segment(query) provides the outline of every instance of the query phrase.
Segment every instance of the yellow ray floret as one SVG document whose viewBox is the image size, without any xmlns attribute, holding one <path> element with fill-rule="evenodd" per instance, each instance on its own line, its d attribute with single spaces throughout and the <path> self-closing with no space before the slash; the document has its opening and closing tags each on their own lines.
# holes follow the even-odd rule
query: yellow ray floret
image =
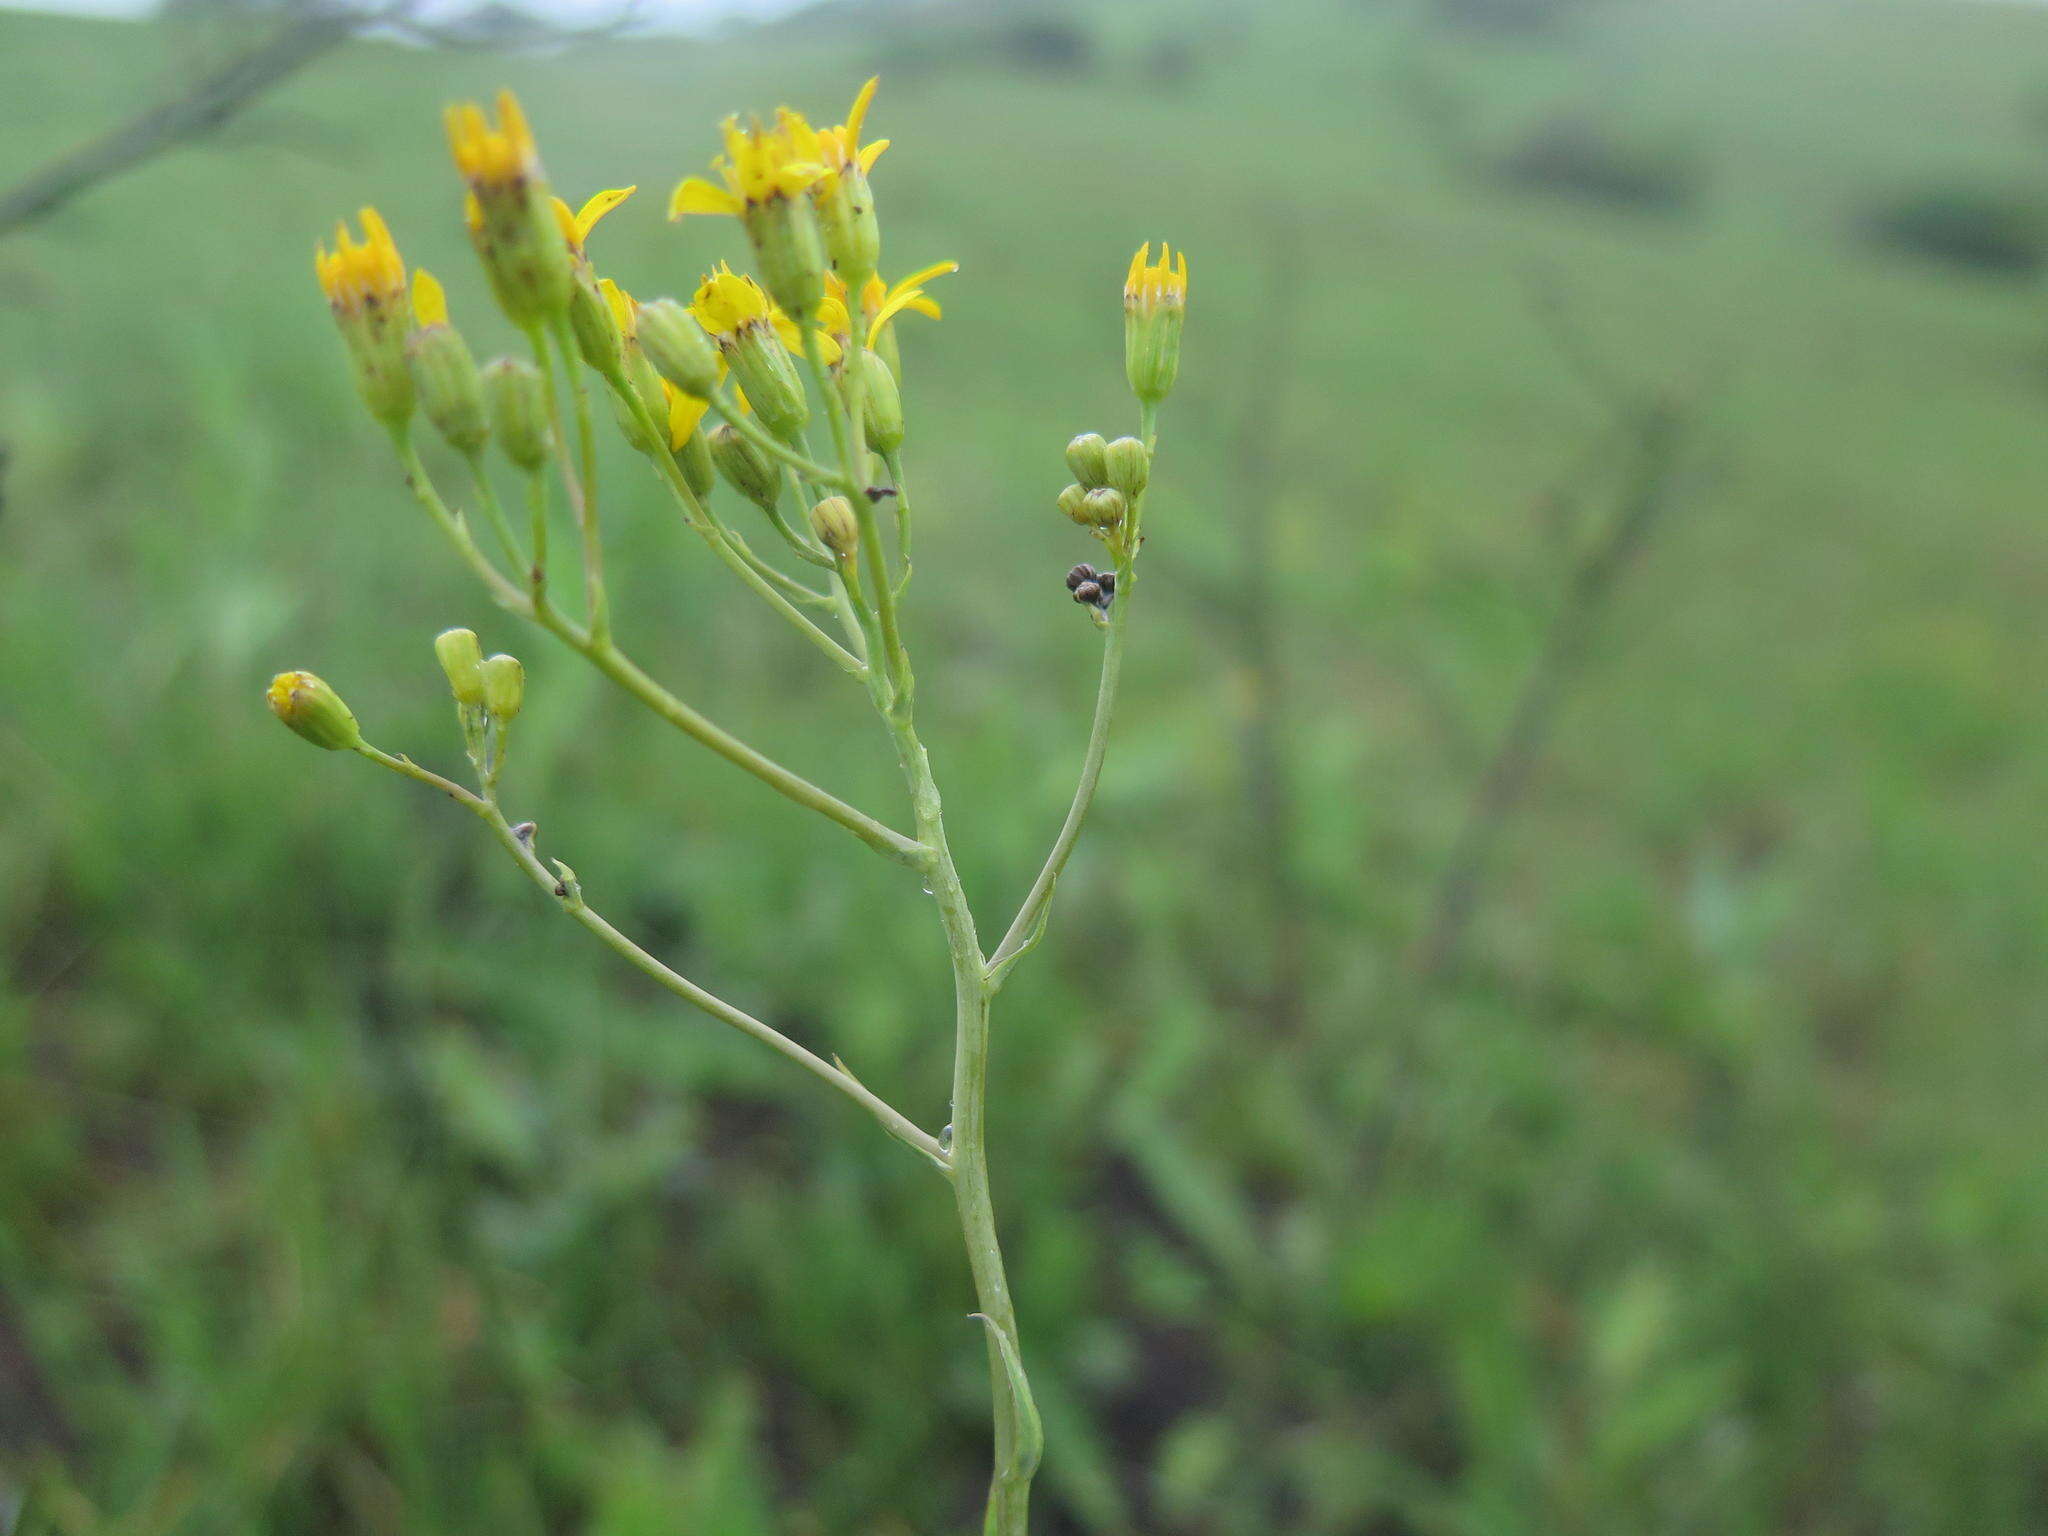
<svg viewBox="0 0 2048 1536">
<path fill-rule="evenodd" d="M 1184 250 L 1180 255 L 1176 266 L 1169 242 L 1162 241 L 1158 263 L 1149 262 L 1150 242 L 1142 246 L 1134 256 L 1126 281 L 1124 296 L 1126 307 L 1184 307 L 1188 291 L 1188 266 Z"/>
<path fill-rule="evenodd" d="M 671 449 L 679 451 L 683 448 L 709 409 L 709 402 L 687 394 L 665 379 L 662 382 L 667 405 L 667 415 Z"/>
<path fill-rule="evenodd" d="M 576 213 L 571 213 L 566 203 L 558 197 L 550 199 L 558 223 L 571 250 L 579 256 L 585 255 L 589 236 L 599 222 L 610 212 L 637 191 L 637 184 L 621 188 L 607 189 L 594 194 Z"/>
<path fill-rule="evenodd" d="M 800 114 L 779 108 L 773 127 L 765 126 L 757 119 L 743 129 L 736 117 L 728 117 L 722 126 L 726 154 L 714 159 L 712 168 L 723 178 L 723 187 L 702 177 L 685 178 L 673 191 L 668 215 L 673 220 L 689 214 L 739 215 L 749 206 L 806 192 L 824 173 L 818 135 Z"/>
<path fill-rule="evenodd" d="M 445 119 L 454 160 L 461 174 L 474 185 L 499 187 L 535 177 L 540 169 L 537 150 L 529 125 L 514 95 L 507 89 L 500 92 L 496 101 L 498 121 L 494 126 L 475 102 L 460 103 L 446 108 Z"/>
<path fill-rule="evenodd" d="M 345 222 L 336 224 L 336 249 L 330 252 L 323 243 L 316 248 L 316 274 L 321 287 L 334 309 L 353 313 L 375 305 L 393 305 L 403 300 L 406 290 L 405 266 L 385 222 L 373 207 L 363 207 L 359 215 L 364 237 L 360 243 L 353 239 Z"/>
<path fill-rule="evenodd" d="M 426 327 L 448 324 L 448 310 L 444 288 L 427 269 L 415 269 L 411 285 L 411 296 L 415 318 L 419 326 Z"/>
<path fill-rule="evenodd" d="M 859 142 L 865 118 L 878 84 L 878 76 L 869 79 L 859 91 L 844 123 L 835 127 L 819 130 L 816 135 L 821 159 L 830 178 L 857 166 L 865 174 L 892 142 L 884 138 L 864 147 Z"/>
<path fill-rule="evenodd" d="M 938 320 L 942 315 L 941 306 L 925 292 L 923 284 L 939 276 L 958 272 L 959 264 L 955 261 L 941 261 L 910 275 L 885 290 L 879 277 L 871 278 L 863 290 L 863 308 L 868 317 L 867 345 L 872 346 L 897 315 L 905 311 L 914 311 Z"/>
</svg>

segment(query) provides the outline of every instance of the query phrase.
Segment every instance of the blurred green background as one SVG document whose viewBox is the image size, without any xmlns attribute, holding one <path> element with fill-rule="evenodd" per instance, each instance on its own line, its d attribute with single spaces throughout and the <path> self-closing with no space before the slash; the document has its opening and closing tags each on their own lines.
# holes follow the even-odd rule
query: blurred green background
<svg viewBox="0 0 2048 1536">
<path fill-rule="evenodd" d="M 956 256 L 943 322 L 902 328 L 922 535 L 909 615 L 925 725 L 984 932 L 1007 921 L 1058 821 L 1085 738 L 1097 639 L 1059 580 L 1092 546 L 1051 509 L 1073 432 L 1129 430 L 1116 288 L 1140 239 L 1185 243 L 1195 272 L 1182 386 L 1165 413 L 1142 606 L 1103 795 L 1041 947 L 999 1005 L 992 1093 L 997 1195 L 1049 1439 L 1035 1528 L 1062 1535 L 2048 1532 L 2048 1156 L 2044 1158 L 2048 494 L 2048 12 L 2017 5 L 1770 0 L 1190 0 L 1074 9 L 836 3 L 763 27 L 529 51 L 358 40 L 309 64 L 232 121 L 0 239 L 0 1527 L 66 1533 L 340 1532 L 902 1536 L 969 1529 L 986 1462 L 986 1365 L 948 1202 L 931 1174 L 842 1101 L 649 987 L 550 911 L 474 824 L 420 790 L 293 741 L 260 706 L 273 670 L 319 669 L 384 746 L 451 769 L 461 754 L 427 639 L 457 621 L 527 659 L 531 703 L 504 792 L 611 916 L 691 975 L 830 1052 L 927 1125 L 943 1120 L 949 1039 L 944 951 L 914 883 L 658 724 L 483 601 L 407 498 L 353 394 L 309 258 L 333 220 L 374 199 L 485 355 L 510 344 L 463 243 L 438 107 L 512 84 L 566 195 L 638 181 L 593 251 L 636 294 L 684 293 L 736 232 L 662 222 L 666 188 L 709 157 L 717 116 L 787 100 L 830 122 L 874 69 L 888 269 Z M 686 698 L 833 790 L 901 823 L 901 786 L 865 702 L 724 576 L 621 449 L 606 463 L 623 638 Z M 0 188 L 246 47 L 271 14 L 190 7 L 147 25 L 0 13 Z"/>
</svg>

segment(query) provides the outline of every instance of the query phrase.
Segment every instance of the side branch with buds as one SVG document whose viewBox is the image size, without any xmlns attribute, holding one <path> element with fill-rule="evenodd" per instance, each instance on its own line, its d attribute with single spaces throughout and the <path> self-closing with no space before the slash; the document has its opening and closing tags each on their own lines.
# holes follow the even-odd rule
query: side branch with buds
<svg viewBox="0 0 2048 1536">
<path fill-rule="evenodd" d="M 464 186 L 463 216 L 497 304 L 532 354 L 478 365 L 435 278 L 407 271 L 385 222 L 369 207 L 316 261 L 366 407 L 387 432 L 411 494 L 499 607 L 553 635 L 640 703 L 704 747 L 921 876 L 948 944 L 955 990 L 951 1120 L 936 1136 L 830 1061 L 680 975 L 596 913 L 568 864 L 541 856 L 535 824 L 505 814 L 500 789 L 528 682 L 514 656 L 485 654 L 471 629 L 447 629 L 435 641 L 475 783 L 470 788 L 369 743 L 339 695 L 310 672 L 280 673 L 267 697 L 277 717 L 314 745 L 352 752 L 443 793 L 480 818 L 532 882 L 609 948 L 684 1001 L 775 1050 L 855 1102 L 948 1180 L 959 1219 L 991 1369 L 994 1453 L 984 1533 L 1023 1536 L 1042 1440 L 996 1228 L 985 1131 L 991 1000 L 1045 930 L 1055 886 L 1076 845 L 1102 772 L 1140 564 L 1160 405 L 1175 384 L 1188 283 L 1186 257 L 1140 249 L 1123 288 L 1127 377 L 1138 404 L 1137 436 L 1077 436 L 1065 456 L 1075 479 L 1056 501 L 1105 551 L 1069 571 L 1065 587 L 1103 634 L 1102 674 L 1078 787 L 1047 858 L 995 949 L 984 953 L 950 847 L 938 784 L 915 722 L 916 679 L 903 621 L 914 519 L 902 452 L 906 435 L 898 319 L 942 314 L 926 285 L 957 267 L 937 262 L 890 286 L 879 275 L 881 228 L 869 175 L 889 141 L 861 142 L 876 83 L 868 81 L 842 124 L 818 130 L 786 107 L 769 123 L 726 120 L 716 179 L 686 178 L 673 191 L 669 215 L 738 217 L 756 258 L 752 276 L 721 266 L 700 278 L 690 299 L 636 300 L 592 263 L 591 234 L 635 189 L 601 190 L 575 211 L 550 194 L 529 124 L 508 92 L 492 117 L 473 104 L 450 109 L 446 126 Z M 781 621 L 868 694 L 904 775 L 912 827 L 906 834 L 831 794 L 725 731 L 653 679 L 616 641 L 596 481 L 597 398 L 684 524 Z M 419 416 L 461 461 L 469 492 L 451 498 L 433 478 L 414 440 Z M 571 549 L 583 592 L 580 616 L 563 611 L 553 579 Z M 760 521 L 758 551 L 720 500 L 720 484 Z M 508 470 L 520 486 L 516 520 L 496 482 Z"/>
</svg>

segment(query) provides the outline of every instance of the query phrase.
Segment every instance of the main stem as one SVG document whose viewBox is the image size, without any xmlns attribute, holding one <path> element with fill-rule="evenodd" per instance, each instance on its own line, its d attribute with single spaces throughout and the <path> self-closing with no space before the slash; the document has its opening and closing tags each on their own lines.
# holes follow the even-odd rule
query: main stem
<svg viewBox="0 0 2048 1536">
<path fill-rule="evenodd" d="M 900 761 L 911 790 L 918 840 L 933 850 L 929 881 L 948 943 L 955 990 L 955 1041 L 950 1152 L 956 1206 L 981 1316 L 991 1335 L 987 1341 L 994 1414 L 994 1459 L 983 1536 L 1026 1536 L 1029 1487 L 1038 1457 L 1035 1433 L 1025 1431 L 1037 1418 L 1020 1364 L 1013 1375 L 997 1333 L 1007 1342 L 1008 1361 L 1021 1361 L 1019 1332 L 996 1228 L 986 1145 L 986 1089 L 990 1041 L 990 990 L 972 914 L 947 842 L 939 793 L 906 703 L 887 713 Z"/>
</svg>

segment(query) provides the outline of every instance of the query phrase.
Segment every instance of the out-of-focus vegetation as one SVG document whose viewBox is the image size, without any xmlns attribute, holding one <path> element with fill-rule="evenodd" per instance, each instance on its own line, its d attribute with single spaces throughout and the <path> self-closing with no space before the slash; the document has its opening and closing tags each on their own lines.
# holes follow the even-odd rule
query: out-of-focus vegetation
<svg viewBox="0 0 2048 1536">
<path fill-rule="evenodd" d="M 1084 732 L 1094 636 L 1059 584 L 1085 543 L 1051 510 L 1070 433 L 1125 429 L 1114 287 L 1136 243 L 1165 233 L 1194 253 L 1193 323 L 1154 498 L 1152 567 L 1107 781 L 1042 956 L 1005 994 L 992 1095 L 999 1198 L 1049 1438 L 1039 1522 L 1046 1533 L 2014 1533 L 2048 1528 L 2047 948 L 2048 314 L 2034 285 L 2048 17 L 1994 5 L 1449 3 L 1128 6 L 1090 13 L 831 9 L 771 30 L 524 59 L 352 45 L 200 147 L 151 163 L 0 247 L 0 1520 L 37 1532 L 922 1533 L 965 1529 L 983 1471 L 986 1377 L 949 1213 L 930 1175 L 846 1106 L 607 963 L 445 805 L 288 738 L 258 699 L 277 666 L 319 668 L 383 745 L 447 765 L 458 749 L 427 638 L 457 621 L 527 658 L 531 696 L 506 790 L 613 914 L 683 968 L 846 1062 L 927 1123 L 944 1119 L 945 968 L 914 885 L 611 696 L 577 664 L 494 615 L 421 524 L 357 406 L 309 266 L 315 236 L 373 194 L 484 352 L 504 345 L 472 276 L 437 130 L 442 100 L 515 85 L 566 195 L 638 181 L 595 253 L 635 293 L 685 292 L 725 234 L 661 223 L 660 193 L 708 155 L 717 114 L 788 98 L 827 118 L 876 67 L 889 267 L 958 256 L 944 323 L 903 332 L 923 526 L 911 613 L 927 722 L 985 929 L 1016 902 L 1065 801 Z M 841 681 L 727 581 L 620 458 L 608 465 L 623 633 L 690 699 L 859 804 L 898 806 L 885 744 Z M 1474 792 L 1573 578 L 1629 492 L 1615 394 L 1672 401 L 1682 454 L 1477 882 L 1470 934 L 1428 980 L 1410 963 Z M 0 16 L 0 183 L 10 182 L 191 68 L 194 30 Z"/>
</svg>

